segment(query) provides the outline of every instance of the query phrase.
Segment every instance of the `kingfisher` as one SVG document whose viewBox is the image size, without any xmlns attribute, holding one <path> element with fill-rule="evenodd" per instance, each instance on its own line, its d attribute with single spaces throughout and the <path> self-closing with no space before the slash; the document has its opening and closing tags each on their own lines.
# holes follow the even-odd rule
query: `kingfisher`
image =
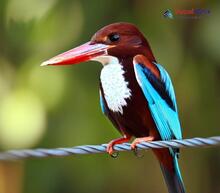
<svg viewBox="0 0 220 193">
<path fill-rule="evenodd" d="M 131 144 L 131 147 L 134 151 L 139 143 L 160 140 L 182 139 L 181 125 L 179 120 L 176 99 L 173 86 L 169 75 L 162 65 L 157 62 L 154 56 L 147 40 L 137 27 L 130 23 L 120 22 L 108 25 L 102 28 L 94 34 L 89 42 L 58 55 L 42 63 L 41 66 L 54 65 L 69 65 L 89 61 L 97 61 L 101 63 L 103 67 L 100 74 L 100 103 L 102 111 L 109 119 L 117 130 L 119 131 L 122 137 L 110 141 L 106 150 L 110 155 L 114 154 L 114 145 L 130 141 L 133 137 L 135 138 Z M 165 148 L 163 149 L 153 149 L 153 151 L 159 161 L 168 189 L 169 193 L 184 193 L 185 189 L 178 164 L 179 149 L 175 148 Z"/>
</svg>

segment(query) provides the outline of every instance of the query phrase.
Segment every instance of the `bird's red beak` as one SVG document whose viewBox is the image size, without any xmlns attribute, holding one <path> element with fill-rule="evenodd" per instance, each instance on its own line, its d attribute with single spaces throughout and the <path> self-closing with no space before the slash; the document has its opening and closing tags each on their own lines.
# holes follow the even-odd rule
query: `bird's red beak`
<svg viewBox="0 0 220 193">
<path fill-rule="evenodd" d="M 94 43 L 88 42 L 78 47 L 72 49 L 68 51 L 58 55 L 42 63 L 41 66 L 52 65 L 69 65 L 87 61 L 92 59 L 98 56 L 105 55 L 107 54 L 107 49 L 113 46 L 98 43 Z"/>
</svg>

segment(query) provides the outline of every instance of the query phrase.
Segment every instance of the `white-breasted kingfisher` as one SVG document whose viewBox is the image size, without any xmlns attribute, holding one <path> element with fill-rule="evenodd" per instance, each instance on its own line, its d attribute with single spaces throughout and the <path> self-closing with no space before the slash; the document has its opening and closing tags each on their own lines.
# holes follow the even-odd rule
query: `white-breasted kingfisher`
<svg viewBox="0 0 220 193">
<path fill-rule="evenodd" d="M 135 149 L 137 144 L 146 141 L 161 140 L 182 139 L 181 127 L 178 115 L 177 105 L 173 86 L 170 77 L 165 69 L 156 61 L 148 42 L 141 32 L 133 24 L 127 23 L 115 23 L 104 27 L 94 34 L 90 41 L 78 47 L 45 61 L 42 65 L 66 65 L 75 64 L 91 60 L 100 62 L 103 66 L 100 76 L 100 102 L 102 111 L 110 120 L 116 128 L 122 135 L 122 137 L 111 141 L 108 145 L 107 150 L 108 154 L 113 154 L 114 150 L 114 145 L 123 143 L 128 141 L 133 137 L 137 138 L 131 143 L 131 148 Z M 162 149 L 153 149 L 154 154 L 157 156 L 170 193 L 184 193 L 185 189 L 177 161 L 179 150 L 172 148 L 166 148 Z"/>
</svg>

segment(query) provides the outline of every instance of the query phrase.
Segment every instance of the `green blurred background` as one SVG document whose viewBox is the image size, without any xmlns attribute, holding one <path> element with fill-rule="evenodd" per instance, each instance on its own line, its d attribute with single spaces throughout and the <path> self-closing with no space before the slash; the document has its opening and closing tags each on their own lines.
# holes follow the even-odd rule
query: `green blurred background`
<svg viewBox="0 0 220 193">
<path fill-rule="evenodd" d="M 0 0 L 0 146 L 2 150 L 18 148 L 29 148 L 44 147 L 48 148 L 80 145 L 105 143 L 120 135 L 102 114 L 99 105 L 99 94 L 98 89 L 101 66 L 95 62 L 89 62 L 78 66 L 54 67 L 39 67 L 41 62 L 55 55 L 87 41 L 101 27 L 114 22 L 123 21 L 135 23 L 147 37 L 150 43 L 158 62 L 164 65 L 172 77 L 176 92 L 184 137 L 205 136 L 219 135 L 220 93 L 219 85 L 220 77 L 220 24 L 220 1 L 197 1 L 181 0 L 177 1 L 111 0 L 107 1 L 99 0 L 46 0 Z M 84 193 L 88 192 L 95 193 L 131 193 L 135 192 L 144 193 L 162 193 L 167 192 L 158 163 L 151 152 L 146 152 L 143 159 L 137 159 L 131 152 L 121 153 L 118 159 L 111 159 L 107 154 L 97 155 L 85 155 L 63 158 L 34 159 L 17 162 L 0 162 L 0 193 L 72 193 L 77 192 Z M 220 150 L 217 146 L 212 148 L 182 149 L 180 163 L 187 192 L 192 193 L 220 193 Z M 163 12 L 167 9 L 190 9 L 192 8 L 205 8 L 211 11 L 211 15 L 206 15 L 198 19 L 164 19 Z"/>
</svg>

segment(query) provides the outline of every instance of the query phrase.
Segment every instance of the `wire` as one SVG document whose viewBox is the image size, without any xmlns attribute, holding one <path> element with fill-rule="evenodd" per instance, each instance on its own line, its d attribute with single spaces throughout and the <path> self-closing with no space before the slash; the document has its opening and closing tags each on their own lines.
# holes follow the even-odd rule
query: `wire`
<svg viewBox="0 0 220 193">
<path fill-rule="evenodd" d="M 33 149 L 29 149 L 11 150 L 3 152 L 0 153 L 0 160 L 16 160 L 29 158 L 33 158 L 56 157 L 61 157 L 74 155 L 79 154 L 89 154 L 102 153 L 106 153 L 106 150 L 107 144 L 102 144 L 100 145 L 88 145 L 78 146 L 66 148 L 59 148 L 49 149 L 43 148 Z M 213 136 L 215 137 L 203 138 L 195 138 L 179 140 L 161 141 L 144 142 L 137 145 L 138 150 L 147 150 L 155 148 L 169 148 L 167 147 L 176 148 L 201 147 L 214 146 L 220 145 L 220 136 Z M 116 145 L 114 146 L 114 150 L 118 152 L 123 151 L 131 151 L 130 143 L 122 143 L 124 144 Z"/>
</svg>

